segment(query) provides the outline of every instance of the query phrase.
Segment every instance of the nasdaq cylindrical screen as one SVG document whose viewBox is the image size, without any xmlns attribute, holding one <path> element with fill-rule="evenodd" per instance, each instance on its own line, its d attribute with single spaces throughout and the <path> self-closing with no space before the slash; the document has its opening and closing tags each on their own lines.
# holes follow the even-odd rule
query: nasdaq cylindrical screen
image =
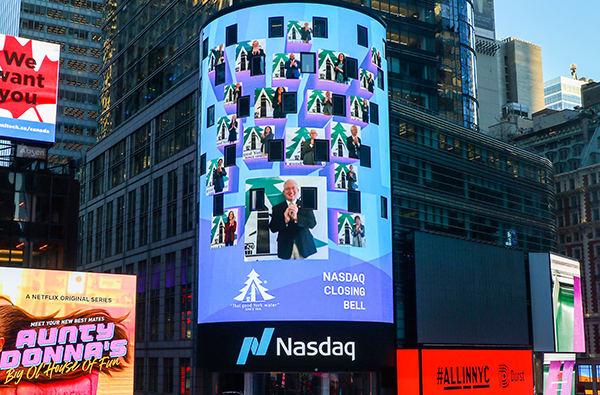
<svg viewBox="0 0 600 395">
<path fill-rule="evenodd" d="M 329 321 L 393 322 L 392 267 L 388 110 L 385 51 L 385 27 L 375 18 L 357 10 L 321 4 L 293 3 L 285 6 L 275 4 L 246 7 L 216 17 L 203 28 L 199 154 L 201 167 L 199 185 L 199 323 L 254 321 Z"/>
</svg>

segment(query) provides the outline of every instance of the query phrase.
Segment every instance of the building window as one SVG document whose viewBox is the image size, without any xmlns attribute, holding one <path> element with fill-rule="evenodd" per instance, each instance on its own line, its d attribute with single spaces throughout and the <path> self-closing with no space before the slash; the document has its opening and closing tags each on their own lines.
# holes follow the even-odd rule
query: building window
<svg viewBox="0 0 600 395">
<path fill-rule="evenodd" d="M 316 38 L 328 38 L 328 22 L 327 18 L 317 17 L 313 17 L 313 36 Z"/>
<path fill-rule="evenodd" d="M 215 121 L 215 109 L 214 105 L 211 105 L 211 106 L 207 108 L 207 127 L 210 127 L 214 125 Z"/>
<path fill-rule="evenodd" d="M 239 98 L 238 99 L 236 105 L 236 110 L 237 116 L 238 118 L 242 118 L 249 117 L 250 115 L 250 96 L 243 96 Z"/>
<path fill-rule="evenodd" d="M 284 92 L 282 95 L 283 109 L 283 113 L 286 114 L 295 114 L 297 111 L 297 93 L 295 92 Z"/>
<path fill-rule="evenodd" d="M 215 86 L 225 83 L 226 75 L 226 67 L 225 63 L 221 63 L 215 67 Z"/>
<path fill-rule="evenodd" d="M 136 190 L 128 192 L 128 221 L 127 225 L 126 248 L 129 250 L 135 248 L 136 223 L 135 219 L 136 205 Z"/>
<path fill-rule="evenodd" d="M 109 172 L 109 189 L 114 187 L 120 184 L 125 181 L 126 177 L 125 168 L 126 146 L 126 140 L 122 140 L 114 146 L 109 150 L 109 161 L 110 165 Z"/>
<path fill-rule="evenodd" d="M 177 232 L 177 191 L 178 183 L 177 170 L 173 170 L 168 173 L 167 198 L 167 225 L 166 236 L 170 237 L 174 236 Z"/>
<path fill-rule="evenodd" d="M 284 36 L 284 31 L 283 26 L 284 18 L 282 17 L 272 17 L 270 18 L 269 19 L 269 38 L 285 37 Z"/>
<path fill-rule="evenodd" d="M 357 25 L 357 44 L 364 47 L 368 47 L 368 32 L 367 28 L 363 27 L 364 26 Z"/>
<path fill-rule="evenodd" d="M 149 185 L 148 183 L 141 186 L 140 191 L 140 210 L 139 233 L 139 246 L 147 245 L 148 241 L 148 230 L 149 224 L 148 220 L 149 202 Z"/>
<path fill-rule="evenodd" d="M 581 258 L 581 249 L 579 248 L 574 248 L 573 251 L 573 258 L 577 260 L 580 260 Z"/>
<path fill-rule="evenodd" d="M 191 395 L 191 369 L 190 358 L 179 358 L 180 372 L 180 376 L 179 381 L 181 384 L 180 395 Z"/>
<path fill-rule="evenodd" d="M 377 84 L 379 89 L 384 90 L 384 75 L 382 70 L 378 68 L 377 71 Z"/>
<path fill-rule="evenodd" d="M 134 390 L 137 391 L 144 391 L 145 375 L 145 373 L 144 358 L 136 357 L 135 360 L 135 369 Z"/>
<path fill-rule="evenodd" d="M 379 119 L 378 106 L 376 103 L 370 102 L 370 122 L 376 125 L 379 125 Z"/>
<path fill-rule="evenodd" d="M 349 212 L 356 213 L 360 213 L 361 211 L 361 200 L 360 191 L 348 191 L 347 206 Z"/>
<path fill-rule="evenodd" d="M 226 46 L 237 44 L 238 40 L 237 35 L 237 24 L 233 24 L 235 25 L 231 25 L 226 28 Z"/>
<path fill-rule="evenodd" d="M 304 52 L 300 54 L 302 70 L 302 73 L 316 73 L 316 53 Z"/>
<path fill-rule="evenodd" d="M 387 197 L 381 196 L 381 217 L 387 220 L 388 216 Z"/>
<path fill-rule="evenodd" d="M 202 54 L 204 60 L 209 54 L 208 39 L 208 38 L 207 38 L 203 40 L 202 49 L 203 49 Z"/>
<path fill-rule="evenodd" d="M 183 183 L 182 216 L 182 230 L 183 232 L 191 230 L 193 228 L 194 210 L 194 205 L 195 201 L 193 193 L 194 191 L 194 162 L 189 162 L 183 165 Z"/>
<path fill-rule="evenodd" d="M 570 225 L 575 225 L 579 223 L 579 213 L 572 213 L 571 216 L 571 221 Z"/>
<path fill-rule="evenodd" d="M 173 393 L 174 381 L 174 358 L 163 358 L 163 393 Z"/>
<path fill-rule="evenodd" d="M 121 196 L 117 198 L 117 211 L 116 215 L 117 223 L 115 234 L 115 252 L 119 253 L 123 252 L 124 240 L 124 229 L 125 207 L 125 196 Z"/>
<path fill-rule="evenodd" d="M 332 114 L 335 116 L 340 116 L 345 117 L 346 115 L 346 97 L 342 95 L 333 94 L 332 97 L 333 101 L 332 110 Z"/>
<path fill-rule="evenodd" d="M 154 195 L 153 204 L 154 209 L 152 215 L 152 241 L 156 242 L 160 240 L 162 236 L 161 234 L 162 222 L 162 196 L 163 198 L 162 189 L 163 184 L 162 181 L 162 176 L 154 180 L 154 186 L 153 191 Z"/>
<path fill-rule="evenodd" d="M 158 388 L 158 358 L 149 358 L 148 362 L 148 371 L 149 375 L 148 379 L 148 391 L 153 392 L 157 392 Z"/>
</svg>

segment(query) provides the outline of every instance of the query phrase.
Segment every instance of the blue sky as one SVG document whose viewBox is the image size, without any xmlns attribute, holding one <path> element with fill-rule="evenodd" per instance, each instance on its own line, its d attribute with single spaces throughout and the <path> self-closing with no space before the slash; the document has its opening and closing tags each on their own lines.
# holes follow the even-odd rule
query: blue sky
<svg viewBox="0 0 600 395">
<path fill-rule="evenodd" d="M 570 64 L 575 62 L 578 66 L 577 71 L 579 77 L 586 77 L 600 82 L 600 0 L 494 0 L 495 11 L 496 39 L 503 39 L 510 36 L 531 42 L 541 47 L 543 63 L 543 77 L 545 81 L 560 75 L 570 77 Z"/>
</svg>

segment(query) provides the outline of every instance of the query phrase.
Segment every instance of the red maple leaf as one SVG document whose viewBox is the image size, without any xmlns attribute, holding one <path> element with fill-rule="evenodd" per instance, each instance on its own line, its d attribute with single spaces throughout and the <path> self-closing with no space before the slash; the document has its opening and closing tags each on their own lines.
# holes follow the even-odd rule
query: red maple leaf
<svg viewBox="0 0 600 395">
<path fill-rule="evenodd" d="M 56 104 L 58 69 L 58 61 L 51 61 L 46 55 L 37 71 L 31 68 L 36 63 L 30 59 L 33 58 L 32 42 L 30 39 L 23 47 L 15 37 L 5 36 L 5 43 L 4 48 L 0 55 L 0 108 L 10 111 L 13 117 L 18 118 L 30 108 L 34 109 L 40 122 L 43 122 L 36 106 L 44 104 Z"/>
</svg>

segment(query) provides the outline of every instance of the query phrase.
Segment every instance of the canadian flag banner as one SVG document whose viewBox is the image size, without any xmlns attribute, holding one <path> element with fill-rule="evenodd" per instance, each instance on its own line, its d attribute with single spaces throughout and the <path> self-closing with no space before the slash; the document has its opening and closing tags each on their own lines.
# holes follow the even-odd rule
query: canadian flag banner
<svg viewBox="0 0 600 395">
<path fill-rule="evenodd" d="M 57 106 L 58 75 L 59 71 L 60 46 L 23 38 L 0 35 L 0 137 L 15 140 L 54 142 Z"/>
</svg>

